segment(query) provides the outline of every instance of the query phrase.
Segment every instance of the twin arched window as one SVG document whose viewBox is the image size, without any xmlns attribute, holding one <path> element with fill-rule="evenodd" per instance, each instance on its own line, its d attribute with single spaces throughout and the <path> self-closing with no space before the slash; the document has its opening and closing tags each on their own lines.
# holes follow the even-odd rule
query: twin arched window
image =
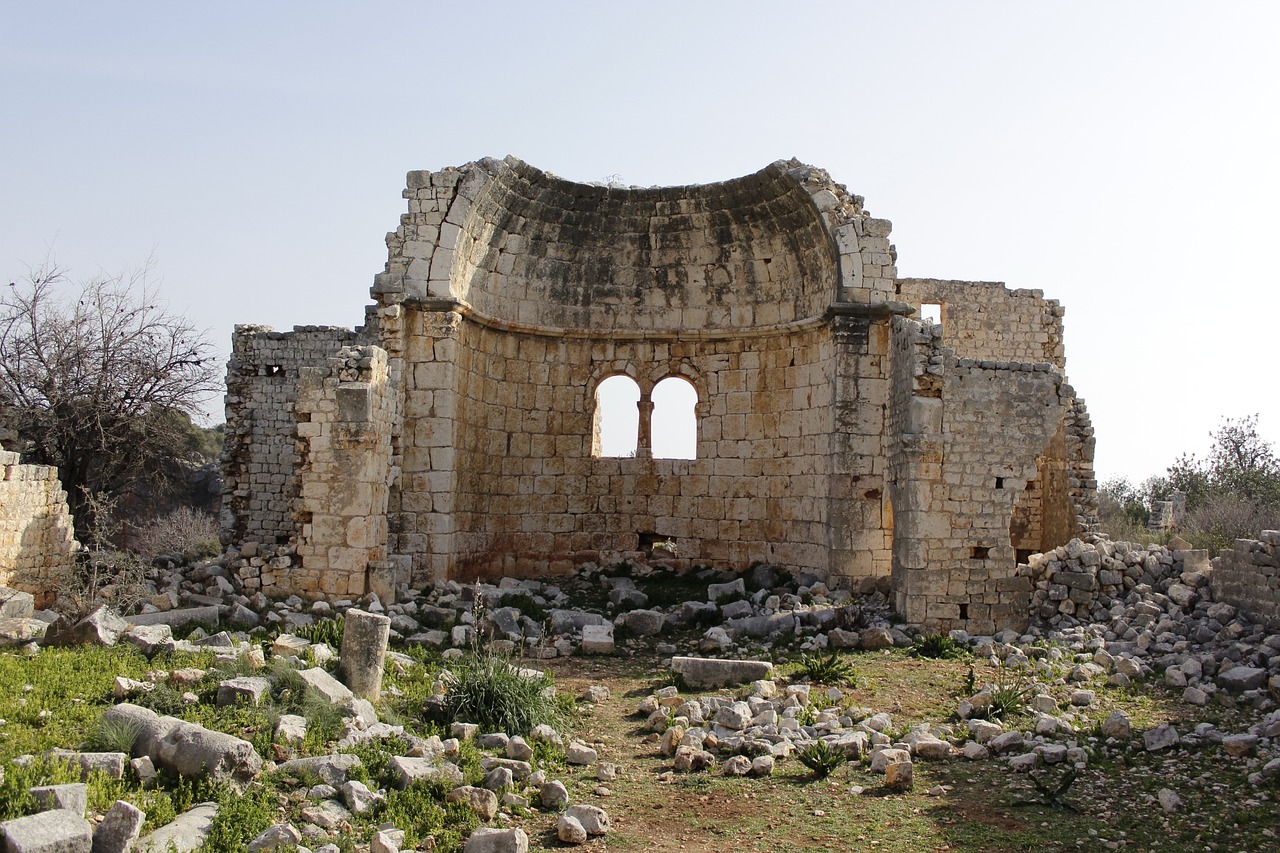
<svg viewBox="0 0 1280 853">
<path fill-rule="evenodd" d="M 628 375 L 614 375 L 603 380 L 596 389 L 593 452 L 597 457 L 629 457 L 637 455 L 643 446 L 653 458 L 676 459 L 696 459 L 697 432 L 696 413 L 697 393 L 692 383 L 681 377 L 668 375 L 655 386 L 649 400 L 643 400 L 639 385 Z M 644 414 L 649 414 L 649 429 L 641 431 L 641 419 Z"/>
</svg>

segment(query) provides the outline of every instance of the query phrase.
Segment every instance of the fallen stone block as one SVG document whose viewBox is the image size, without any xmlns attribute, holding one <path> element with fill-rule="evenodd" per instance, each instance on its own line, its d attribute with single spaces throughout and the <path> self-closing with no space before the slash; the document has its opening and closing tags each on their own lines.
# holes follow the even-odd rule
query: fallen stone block
<svg viewBox="0 0 1280 853">
<path fill-rule="evenodd" d="M 348 781 L 350 769 L 363 766 L 359 756 L 352 754 L 335 754 L 331 755 L 294 759 L 279 765 L 279 770 L 306 777 L 313 775 L 324 783 L 336 788 Z"/>
<path fill-rule="evenodd" d="M 612 654 L 616 649 L 612 624 L 589 624 L 583 626 L 582 631 L 581 651 L 585 654 Z"/>
<path fill-rule="evenodd" d="M 141 839 L 137 847 L 138 853 L 187 853 L 201 849 L 207 840 L 214 820 L 220 808 L 217 803 L 207 802 L 196 805 L 170 823 L 163 826 Z"/>
<path fill-rule="evenodd" d="M 462 853 L 528 853 L 529 840 L 527 834 L 521 829 L 497 829 L 481 827 L 473 831 L 468 838 Z"/>
<path fill-rule="evenodd" d="M 0 585 L 0 621 L 12 619 L 29 619 L 33 617 L 34 609 L 34 597 L 29 593 Z"/>
<path fill-rule="evenodd" d="M 316 691 L 331 704 L 343 704 L 352 700 L 356 697 L 348 687 L 344 685 L 322 668 L 317 667 L 311 669 L 303 670 L 298 673 L 305 683 Z"/>
<path fill-rule="evenodd" d="M 391 758 L 387 765 L 388 771 L 394 776 L 394 783 L 397 788 L 403 790 L 421 780 L 441 781 L 447 784 L 458 785 L 464 784 L 461 770 L 453 763 L 436 759 L 399 756 Z"/>
<path fill-rule="evenodd" d="M 114 646 L 128 626 L 126 622 L 104 605 L 78 621 L 73 621 L 65 616 L 61 617 L 48 628 L 44 636 L 43 645 L 51 647 L 86 645 Z"/>
<path fill-rule="evenodd" d="M 110 708 L 103 716 L 104 724 L 119 720 L 121 724 L 136 727 L 137 733 L 130 752 L 136 757 L 144 755 L 149 756 L 157 767 L 165 768 L 181 776 L 198 777 L 206 775 L 216 780 L 249 781 L 260 771 L 262 762 L 252 744 L 244 740 L 171 717 L 161 717 L 148 709 L 126 703 Z"/>
<path fill-rule="evenodd" d="M 87 786 L 83 783 L 66 784 L 34 787 L 28 791 L 42 810 L 63 810 L 72 811 L 83 817 L 87 809 Z"/>
<path fill-rule="evenodd" d="M 764 661 L 730 660 L 682 657 L 674 657 L 671 662 L 672 670 L 681 677 L 686 685 L 693 689 L 710 689 L 746 683 L 771 677 L 774 664 Z"/>
<path fill-rule="evenodd" d="M 242 703 L 256 707 L 260 705 L 262 696 L 271 689 L 271 683 L 267 678 L 249 676 L 229 679 L 220 683 L 215 702 L 217 707 L 231 706 Z"/>
<path fill-rule="evenodd" d="M 20 645 L 42 638 L 47 630 L 49 623 L 36 618 L 0 619 L 0 647 Z"/>
<path fill-rule="evenodd" d="M 217 629 L 221 616 L 220 606 L 208 605 L 199 607 L 185 608 L 153 613 L 128 616 L 128 623 L 137 626 L 148 626 L 164 624 L 170 626 L 171 630 L 180 632 L 190 627 L 198 626 L 211 630 Z"/>
<path fill-rule="evenodd" d="M 91 853 L 93 837 L 92 828 L 82 815 L 72 810 L 58 809 L 0 823 L 0 834 L 3 838 L 5 853 Z"/>
<path fill-rule="evenodd" d="M 92 844 L 92 853 L 125 853 L 132 848 L 145 821 L 145 813 L 126 801 L 117 800 L 93 833 Z"/>
<path fill-rule="evenodd" d="M 78 764 L 81 770 L 82 781 L 87 781 L 89 775 L 94 772 L 101 772 L 109 778 L 116 779 L 123 778 L 125 767 L 129 760 L 129 756 L 120 752 L 78 752 L 56 749 L 46 753 L 46 757 L 60 759 L 74 764 Z"/>
</svg>

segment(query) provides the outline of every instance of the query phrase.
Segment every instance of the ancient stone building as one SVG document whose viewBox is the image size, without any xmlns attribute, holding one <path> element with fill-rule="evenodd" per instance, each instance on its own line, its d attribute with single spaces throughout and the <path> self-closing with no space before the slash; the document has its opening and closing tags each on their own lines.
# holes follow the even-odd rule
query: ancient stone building
<svg viewBox="0 0 1280 853">
<path fill-rule="evenodd" d="M 760 560 L 848 582 L 892 576 L 899 610 L 916 622 L 978 629 L 1025 620 L 1029 590 L 1013 573 L 1017 555 L 1061 544 L 1087 526 L 1094 514 L 1093 441 L 1087 413 L 1063 375 L 1062 308 L 1036 290 L 1009 290 L 1000 284 L 898 278 L 890 227 L 821 170 L 789 160 L 720 184 L 646 189 L 575 184 L 510 158 L 408 175 L 408 212 L 387 239 L 389 256 L 360 329 L 237 327 L 228 374 L 224 539 L 238 548 L 245 584 L 273 595 L 351 596 L 435 579 L 557 574 L 588 560 L 611 562 L 670 540 L 682 562 L 742 568 Z M 598 392 L 608 379 L 625 386 L 637 405 L 617 451 Z M 692 403 L 678 418 L 664 412 L 663 387 L 674 383 Z M 690 452 L 671 452 L 662 423 L 683 423 Z M 912 319 L 923 305 L 940 315 L 940 326 Z"/>
</svg>

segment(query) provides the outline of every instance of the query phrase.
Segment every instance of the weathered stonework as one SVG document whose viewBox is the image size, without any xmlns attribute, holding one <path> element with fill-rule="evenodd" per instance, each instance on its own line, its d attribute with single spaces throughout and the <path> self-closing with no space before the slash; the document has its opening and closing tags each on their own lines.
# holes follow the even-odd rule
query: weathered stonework
<svg viewBox="0 0 1280 853">
<path fill-rule="evenodd" d="M 1280 631 L 1280 556 L 1277 552 L 1280 545 L 1280 531 L 1261 531 L 1260 540 L 1237 539 L 1231 549 L 1223 549 L 1214 560 L 1210 580 L 1215 600 L 1233 605 L 1246 613 L 1254 620 Z"/>
<path fill-rule="evenodd" d="M 56 579 L 67 574 L 72 565 L 77 548 L 72 521 L 56 469 L 49 466 L 19 464 L 19 453 L 5 451 L 0 446 L 0 587 L 7 586 L 37 595 L 47 594 L 56 584 Z"/>
<path fill-rule="evenodd" d="M 408 212 L 388 239 L 389 257 L 360 330 L 237 328 L 228 378 L 225 538 L 241 550 L 244 583 L 272 595 L 349 596 L 440 579 L 562 573 L 587 560 L 612 562 L 670 540 L 682 562 L 744 567 L 756 560 L 815 572 L 834 581 L 894 576 L 901 611 L 939 626 L 978 626 L 1025 617 L 1030 592 L 1012 576 L 1017 551 L 1057 546 L 1087 527 L 1093 514 L 1092 439 L 1087 416 L 1063 376 L 1061 308 L 1038 291 L 1008 290 L 998 284 L 897 278 L 890 228 L 824 172 L 789 160 L 721 185 L 645 189 L 576 185 L 509 158 L 408 175 Z M 655 385 L 674 375 L 696 389 L 696 459 L 655 459 L 649 421 Z M 638 387 L 639 437 L 633 456 L 600 457 L 596 388 L 613 375 L 629 376 Z M 924 301 L 943 305 L 941 329 L 908 318 Z"/>
</svg>

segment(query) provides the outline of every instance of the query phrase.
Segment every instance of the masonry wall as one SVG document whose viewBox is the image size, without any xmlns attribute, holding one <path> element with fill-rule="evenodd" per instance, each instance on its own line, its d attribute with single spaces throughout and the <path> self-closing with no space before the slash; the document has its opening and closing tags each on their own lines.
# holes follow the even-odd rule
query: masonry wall
<svg viewBox="0 0 1280 853">
<path fill-rule="evenodd" d="M 232 354 L 228 363 L 224 449 L 223 536 L 228 543 L 286 544 L 298 531 L 293 508 L 298 492 L 297 404 L 300 370 L 325 363 L 326 358 L 358 337 L 351 329 L 316 326 L 295 327 L 292 332 L 278 332 L 266 326 L 237 325 L 234 332 Z"/>
<path fill-rule="evenodd" d="M 1046 299 L 1040 289 L 1008 289 L 1000 282 L 976 282 L 934 279 L 907 278 L 896 280 L 895 288 L 898 298 L 916 308 L 925 303 L 941 304 L 943 339 L 958 357 L 1001 362 L 1047 362 L 1061 369 L 1065 363 L 1062 319 L 1064 310 L 1057 300 Z"/>
<path fill-rule="evenodd" d="M 580 561 L 634 553 L 647 535 L 675 539 L 687 560 L 734 565 L 760 560 L 853 577 L 888 573 L 889 553 L 884 523 L 884 399 L 888 330 L 895 269 L 888 222 L 871 218 L 854 197 L 819 170 L 785 162 L 725 184 L 643 190 L 572 185 L 510 158 L 408 176 L 409 212 L 388 239 L 389 259 L 373 288 L 392 381 L 402 377 L 404 420 L 392 452 L 402 456 L 402 475 L 390 498 L 393 551 L 411 558 L 413 582 L 456 575 L 564 572 Z M 687 377 L 699 391 L 697 460 L 597 459 L 591 455 L 595 386 L 614 372 L 633 375 L 645 396 L 667 374 Z M 851 306 L 833 318 L 829 310 L 839 301 Z"/>
<path fill-rule="evenodd" d="M 66 493 L 62 490 L 55 467 L 20 464 L 19 454 L 0 449 L 0 584 L 39 595 L 48 593 L 72 567 L 77 546 L 74 536 L 72 519 L 67 508 Z"/>
<path fill-rule="evenodd" d="M 1014 576 L 1016 562 L 1010 527 L 1015 508 L 1029 481 L 1037 478 L 1036 462 L 1061 429 L 1066 400 L 1060 399 L 1062 373 L 1046 363 L 996 363 L 956 357 L 932 331 L 911 320 L 898 320 L 895 377 L 900 387 L 911 375 L 915 393 L 895 393 L 894 406 L 907 408 L 891 420 L 902 432 L 894 462 L 894 587 L 897 607 L 909 620 L 941 628 L 961 627 L 981 631 L 1025 622 L 1030 592 L 1028 580 Z"/>
<path fill-rule="evenodd" d="M 1259 540 L 1237 539 L 1232 549 L 1221 551 L 1213 561 L 1213 570 L 1209 578 L 1215 601 L 1225 602 L 1237 607 L 1255 621 L 1262 623 L 1273 629 L 1280 629 L 1280 555 L 1276 552 L 1280 543 L 1280 531 L 1262 531 Z"/>
</svg>

